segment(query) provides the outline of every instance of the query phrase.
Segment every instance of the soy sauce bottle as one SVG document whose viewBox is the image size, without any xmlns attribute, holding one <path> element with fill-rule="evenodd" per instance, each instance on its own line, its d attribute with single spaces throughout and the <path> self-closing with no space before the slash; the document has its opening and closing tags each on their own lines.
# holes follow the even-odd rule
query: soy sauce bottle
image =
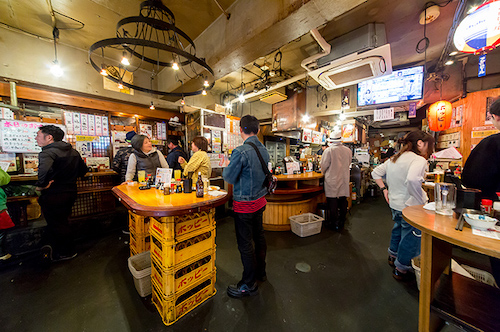
<svg viewBox="0 0 500 332">
<path fill-rule="evenodd" d="M 201 173 L 202 172 L 198 172 L 198 178 L 196 184 L 196 197 L 200 197 L 200 198 L 204 196 L 204 187 L 202 178 Z"/>
</svg>

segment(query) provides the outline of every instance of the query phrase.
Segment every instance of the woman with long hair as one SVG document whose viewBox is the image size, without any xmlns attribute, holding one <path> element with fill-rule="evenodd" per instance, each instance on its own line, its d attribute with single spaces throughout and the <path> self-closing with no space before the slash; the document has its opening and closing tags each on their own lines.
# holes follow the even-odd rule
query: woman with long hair
<svg viewBox="0 0 500 332">
<path fill-rule="evenodd" d="M 134 149 L 128 160 L 127 170 L 125 178 L 127 182 L 137 178 L 137 171 L 143 170 L 147 174 L 151 174 L 153 177 L 156 176 L 156 168 L 168 168 L 169 166 L 162 153 L 152 146 L 152 143 L 148 137 L 144 135 L 135 135 L 131 140 L 131 144 Z"/>
<path fill-rule="evenodd" d="M 194 138 L 191 147 L 193 154 L 188 163 L 181 155 L 178 159 L 178 163 L 179 162 L 183 170 L 183 175 L 188 176 L 190 172 L 193 172 L 193 176 L 192 178 L 193 184 L 197 182 L 198 176 L 198 172 L 201 172 L 201 175 L 204 176 L 210 177 L 211 173 L 211 166 L 210 159 L 207 153 L 208 149 L 208 141 L 205 137 L 199 136 Z"/>
<path fill-rule="evenodd" d="M 390 241 L 388 263 L 394 268 L 393 277 L 398 280 L 405 281 L 411 279 L 411 259 L 420 254 L 420 242 L 421 232 L 406 222 L 402 216 L 402 210 L 408 206 L 425 204 L 428 198 L 422 188 L 425 177 L 425 173 L 428 167 L 427 160 L 434 150 L 434 139 L 430 134 L 417 130 L 406 134 L 400 141 L 402 147 L 398 153 L 385 162 L 374 169 L 372 173 L 373 178 L 379 187 L 391 209 L 394 223 Z M 387 188 L 382 179 L 385 175 Z"/>
</svg>

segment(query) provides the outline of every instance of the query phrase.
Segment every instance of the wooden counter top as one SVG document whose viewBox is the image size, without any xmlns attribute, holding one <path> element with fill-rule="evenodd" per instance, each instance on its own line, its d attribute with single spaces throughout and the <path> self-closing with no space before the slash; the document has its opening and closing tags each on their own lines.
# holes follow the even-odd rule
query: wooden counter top
<svg viewBox="0 0 500 332">
<path fill-rule="evenodd" d="M 147 216 L 156 216 L 161 217 L 179 215 L 206 210 L 223 204 L 229 199 L 229 195 L 219 196 L 212 196 L 205 194 L 204 198 L 197 198 L 195 192 L 189 193 L 180 193 L 167 195 L 163 195 L 163 191 L 152 188 L 148 190 L 139 190 L 139 183 L 132 185 L 121 185 L 117 186 L 112 189 L 113 194 L 130 210 L 135 214 Z"/>
<path fill-rule="evenodd" d="M 321 173 L 313 172 L 307 172 L 302 174 L 286 175 L 275 175 L 279 182 L 280 181 L 290 181 L 307 180 L 311 180 L 323 178 L 325 176 Z"/>
</svg>

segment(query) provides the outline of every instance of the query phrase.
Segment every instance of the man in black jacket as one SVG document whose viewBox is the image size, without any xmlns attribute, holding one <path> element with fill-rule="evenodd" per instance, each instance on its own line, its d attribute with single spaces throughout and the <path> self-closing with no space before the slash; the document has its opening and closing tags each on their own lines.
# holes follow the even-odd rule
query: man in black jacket
<svg viewBox="0 0 500 332">
<path fill-rule="evenodd" d="M 74 258 L 77 254 L 74 246 L 68 221 L 73 206 L 76 200 L 77 194 L 76 180 L 87 173 L 88 168 L 77 151 L 69 143 L 63 142 L 64 132 L 59 127 L 52 125 L 46 125 L 39 128 L 36 138 L 37 143 L 42 149 L 39 155 L 38 180 L 36 184 L 37 190 L 41 191 L 39 202 L 44 216 L 46 220 L 49 240 L 49 245 L 42 247 L 43 257 L 56 261 Z"/>
<path fill-rule="evenodd" d="M 130 143 L 132 138 L 136 135 L 136 131 L 129 131 L 126 135 L 125 141 L 129 144 L 127 147 L 123 147 L 118 150 L 113 160 L 113 170 L 119 173 L 121 179 L 120 183 L 126 182 L 126 175 L 129 157 L 133 152 L 134 150 Z"/>
<path fill-rule="evenodd" d="M 182 170 L 182 168 L 178 161 L 180 155 L 181 156 L 188 162 L 188 158 L 185 152 L 179 147 L 179 143 L 177 139 L 172 139 L 172 138 L 168 140 L 168 147 L 170 150 L 166 158 L 166 160 L 168 164 L 172 169 L 177 170 L 175 169 Z"/>
</svg>

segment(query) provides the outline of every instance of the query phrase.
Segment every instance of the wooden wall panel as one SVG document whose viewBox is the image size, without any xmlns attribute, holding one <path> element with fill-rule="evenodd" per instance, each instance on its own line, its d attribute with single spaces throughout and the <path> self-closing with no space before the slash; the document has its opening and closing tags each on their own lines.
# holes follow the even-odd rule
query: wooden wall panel
<svg viewBox="0 0 500 332">
<path fill-rule="evenodd" d="M 465 162 L 469 156 L 471 151 L 471 146 L 479 143 L 482 139 L 472 139 L 471 135 L 473 127 L 489 126 L 493 125 L 485 125 L 486 109 L 486 97 L 496 97 L 500 96 L 500 88 L 496 89 L 494 89 L 469 93 L 466 98 L 464 98 L 452 104 L 453 107 L 463 105 L 463 114 L 462 127 L 448 129 L 442 132 L 442 134 L 447 134 L 459 131 L 461 132 L 461 139 L 459 151 L 463 157 L 463 165 Z"/>
</svg>

